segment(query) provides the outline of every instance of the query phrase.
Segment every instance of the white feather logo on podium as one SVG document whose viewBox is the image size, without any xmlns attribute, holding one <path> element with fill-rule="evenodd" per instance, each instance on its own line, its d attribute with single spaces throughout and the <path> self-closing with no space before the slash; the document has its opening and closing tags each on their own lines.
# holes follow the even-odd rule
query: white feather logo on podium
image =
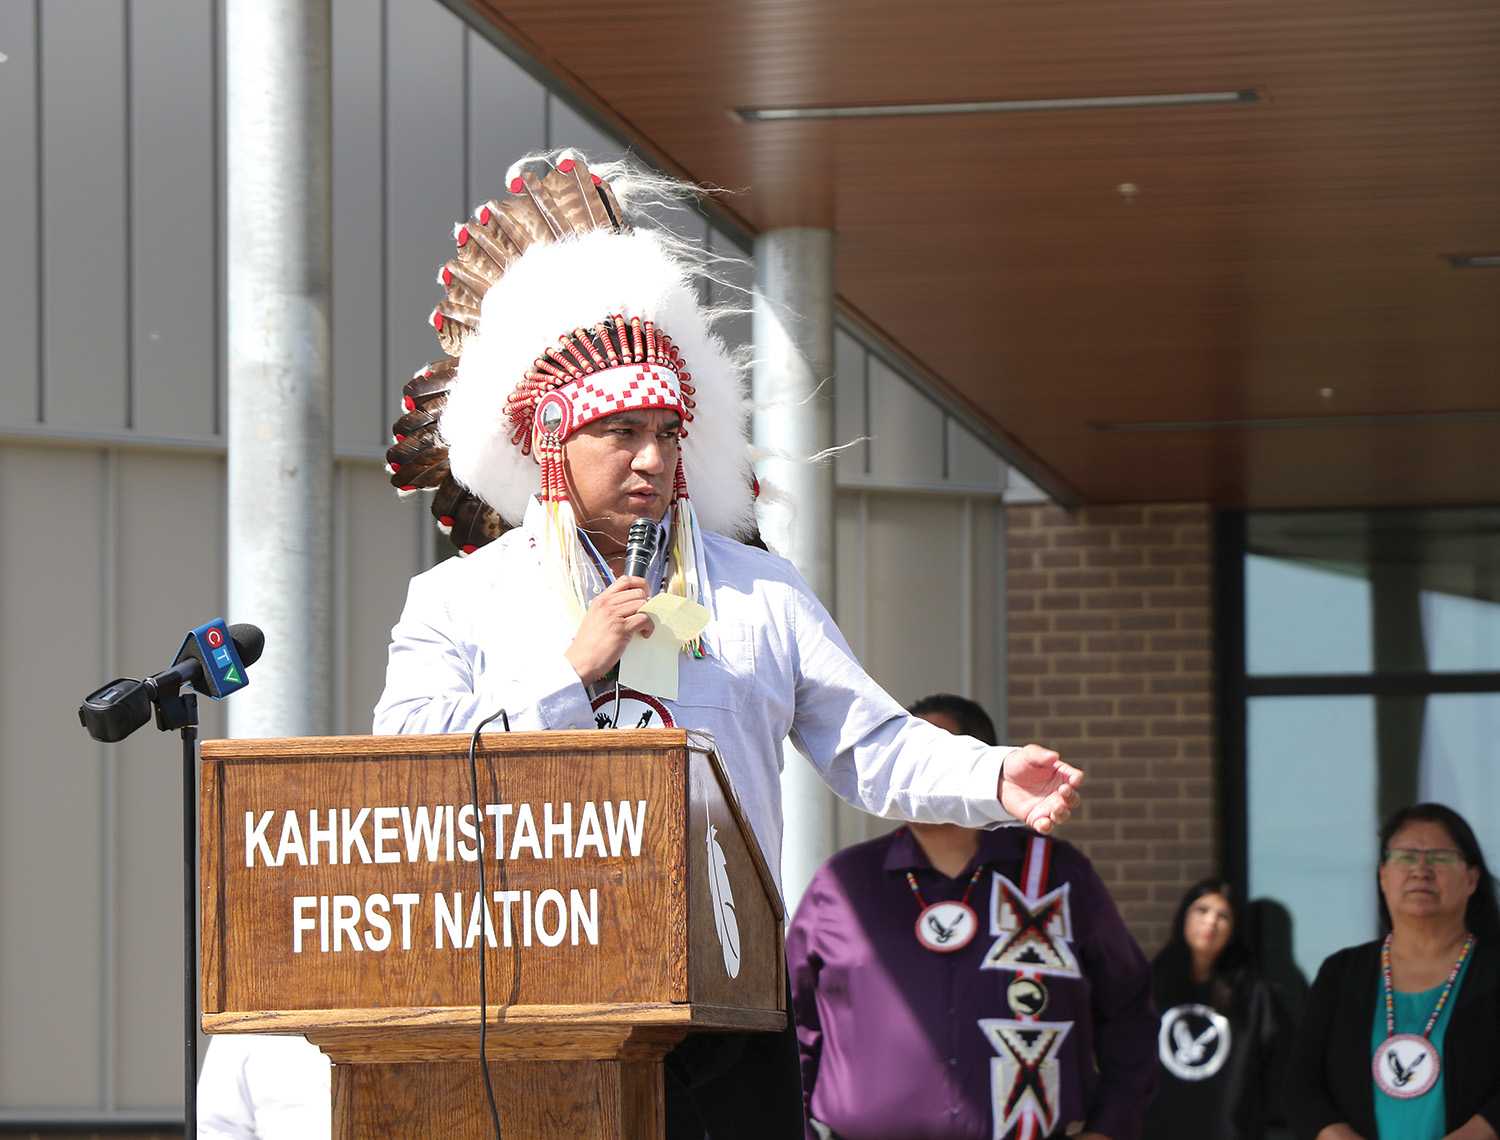
<svg viewBox="0 0 1500 1140">
<path fill-rule="evenodd" d="M 716 837 L 717 831 L 710 817 L 707 828 L 709 882 L 714 912 L 716 932 L 721 945 L 726 973 L 732 979 L 739 975 L 741 964 L 740 936 L 725 854 Z"/>
</svg>

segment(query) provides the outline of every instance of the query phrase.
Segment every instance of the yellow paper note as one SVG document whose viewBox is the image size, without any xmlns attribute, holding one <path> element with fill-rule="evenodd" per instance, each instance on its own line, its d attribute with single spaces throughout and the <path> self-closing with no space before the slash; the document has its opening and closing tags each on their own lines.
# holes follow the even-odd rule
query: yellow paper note
<svg viewBox="0 0 1500 1140">
<path fill-rule="evenodd" d="M 679 647 L 699 635 L 709 622 L 709 612 L 705 607 L 676 595 L 658 594 L 649 600 L 640 611 L 651 616 L 659 633 L 664 625 L 676 641 Z"/>
<path fill-rule="evenodd" d="M 654 631 L 650 638 L 636 636 L 627 646 L 621 659 L 619 676 L 621 685 L 662 699 L 675 700 L 678 693 L 678 675 L 682 646 L 703 631 L 710 615 L 704 607 L 675 595 L 659 594 L 648 601 L 641 611 L 653 617 Z"/>
<path fill-rule="evenodd" d="M 678 672 L 681 646 L 673 639 L 668 631 L 659 627 L 652 637 L 646 638 L 638 635 L 629 642 L 621 658 L 619 674 L 620 684 L 636 691 L 669 700 L 675 700 L 678 692 Z"/>
</svg>

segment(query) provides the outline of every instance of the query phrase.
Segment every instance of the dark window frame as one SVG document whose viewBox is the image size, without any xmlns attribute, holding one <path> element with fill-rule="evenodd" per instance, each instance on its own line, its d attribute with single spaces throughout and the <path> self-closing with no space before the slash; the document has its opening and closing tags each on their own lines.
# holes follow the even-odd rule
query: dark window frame
<svg viewBox="0 0 1500 1140">
<path fill-rule="evenodd" d="M 1426 696 L 1459 693 L 1500 693 L 1500 671 L 1345 673 L 1249 676 L 1246 655 L 1245 563 L 1249 512 L 1241 510 L 1216 510 L 1213 522 L 1213 614 L 1219 796 L 1218 813 L 1220 866 L 1241 899 L 1249 898 L 1247 719 L 1248 702 L 1251 698 L 1282 696 Z"/>
</svg>

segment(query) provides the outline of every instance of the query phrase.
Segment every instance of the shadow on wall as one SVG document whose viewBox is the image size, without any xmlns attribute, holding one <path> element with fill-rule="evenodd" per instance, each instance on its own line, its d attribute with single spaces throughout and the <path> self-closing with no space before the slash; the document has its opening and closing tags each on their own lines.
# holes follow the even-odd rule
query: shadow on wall
<svg viewBox="0 0 1500 1140">
<path fill-rule="evenodd" d="M 1291 1015 L 1294 1033 L 1309 990 L 1309 981 L 1296 962 L 1293 952 L 1293 920 L 1290 910 L 1276 899 L 1263 898 L 1250 901 L 1246 908 L 1246 934 L 1262 975 L 1274 988 L 1285 1010 Z M 1265 1140 L 1292 1140 L 1292 1132 L 1283 1124 L 1273 1124 L 1266 1133 Z"/>
<path fill-rule="evenodd" d="M 1293 951 L 1293 918 L 1287 907 L 1277 900 L 1263 898 L 1250 901 L 1246 909 L 1246 933 L 1262 975 L 1278 989 L 1287 1007 L 1299 1016 L 1309 989 L 1309 981 L 1296 962 Z"/>
</svg>

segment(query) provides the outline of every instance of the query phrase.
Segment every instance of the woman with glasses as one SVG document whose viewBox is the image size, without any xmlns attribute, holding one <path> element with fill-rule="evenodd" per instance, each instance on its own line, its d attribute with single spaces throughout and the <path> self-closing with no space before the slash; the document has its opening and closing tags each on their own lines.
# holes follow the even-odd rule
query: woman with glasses
<svg viewBox="0 0 1500 1140">
<path fill-rule="evenodd" d="M 1272 1111 L 1275 1062 L 1283 1051 L 1286 1021 L 1269 983 L 1255 970 L 1230 882 L 1212 877 L 1192 885 L 1180 901 L 1168 943 L 1152 962 L 1153 997 L 1161 1016 L 1158 1037 L 1158 1089 L 1147 1116 L 1145 1135 L 1153 1138 L 1190 1137 L 1199 1140 L 1263 1140 Z"/>
<path fill-rule="evenodd" d="M 1324 962 L 1313 985 L 1293 1053 L 1287 1089 L 1288 1112 L 1300 1140 L 1497 1140 L 1500 1136 L 1500 917 L 1494 885 L 1473 831 L 1460 814 L 1430 802 L 1399 810 L 1381 830 L 1380 905 L 1384 938 L 1337 952 Z"/>
</svg>

